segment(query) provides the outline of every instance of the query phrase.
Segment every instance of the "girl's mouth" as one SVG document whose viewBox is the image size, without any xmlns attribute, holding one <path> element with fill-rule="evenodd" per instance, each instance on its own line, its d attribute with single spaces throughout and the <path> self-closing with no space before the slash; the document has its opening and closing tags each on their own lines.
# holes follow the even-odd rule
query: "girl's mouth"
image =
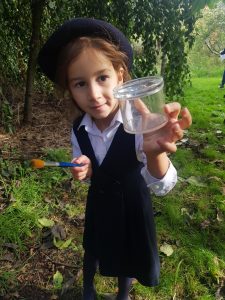
<svg viewBox="0 0 225 300">
<path fill-rule="evenodd" d="M 98 105 L 91 107 L 91 109 L 96 110 L 101 110 L 104 106 L 106 104 L 100 104 L 102 105 Z"/>
</svg>

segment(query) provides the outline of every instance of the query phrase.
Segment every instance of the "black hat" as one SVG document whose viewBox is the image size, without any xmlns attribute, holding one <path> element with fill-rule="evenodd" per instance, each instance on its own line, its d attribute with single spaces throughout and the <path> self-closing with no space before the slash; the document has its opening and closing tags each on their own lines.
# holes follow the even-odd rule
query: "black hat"
<svg viewBox="0 0 225 300">
<path fill-rule="evenodd" d="M 128 58 L 128 69 L 130 70 L 132 66 L 133 57 L 133 53 L 132 48 L 128 40 L 121 31 L 120 31 L 111 24 L 101 20 L 86 18 L 75 18 L 67 21 L 56 30 L 50 37 L 44 45 L 40 51 L 38 57 L 38 63 L 40 66 L 42 71 L 54 82 L 55 80 L 58 56 L 62 48 L 67 44 L 73 39 L 79 37 L 85 36 L 90 37 L 100 37 L 114 44 L 118 45 L 120 50 L 126 54 Z"/>
</svg>

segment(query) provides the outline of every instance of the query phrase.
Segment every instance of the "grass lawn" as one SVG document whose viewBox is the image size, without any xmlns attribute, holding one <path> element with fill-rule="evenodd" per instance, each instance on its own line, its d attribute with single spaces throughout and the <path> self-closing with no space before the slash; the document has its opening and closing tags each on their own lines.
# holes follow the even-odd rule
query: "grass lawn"
<svg viewBox="0 0 225 300">
<path fill-rule="evenodd" d="M 181 299 L 215 299 L 215 295 L 219 288 L 224 274 L 225 253 L 224 220 L 225 205 L 224 196 L 225 175 L 224 166 L 225 105 L 224 92 L 218 88 L 219 78 L 200 78 L 192 80 L 192 86 L 186 89 L 184 99 L 180 102 L 189 108 L 193 117 L 193 125 L 184 138 L 184 142 L 178 149 L 177 153 L 173 154 L 171 158 L 177 168 L 180 180 L 174 190 L 165 198 L 155 198 L 156 209 L 162 212 L 156 219 L 160 246 L 166 243 L 173 247 L 174 253 L 169 257 L 162 254 L 162 269 L 161 284 L 153 293 L 155 299 L 168 299 L 172 298 Z"/>
<path fill-rule="evenodd" d="M 217 88 L 221 78 L 192 78 L 192 86 L 186 87 L 184 98 L 179 100 L 183 106 L 187 106 L 193 115 L 193 124 L 179 144 L 177 152 L 170 157 L 178 171 L 179 180 L 175 188 L 165 197 L 153 197 L 159 249 L 161 264 L 161 275 L 160 286 L 153 288 L 145 288 L 137 283 L 133 284 L 131 295 L 132 299 L 139 300 L 199 299 L 203 300 L 224 299 L 225 295 L 225 152 L 225 90 Z M 29 278 L 24 276 L 28 269 L 28 265 L 38 252 L 39 261 L 44 254 L 42 275 L 44 279 L 35 282 L 45 293 L 58 299 L 65 293 L 65 284 L 70 275 L 76 273 L 76 277 L 68 289 L 74 290 L 74 296 L 81 287 L 82 274 L 79 273 L 82 263 L 82 229 L 85 197 L 87 189 L 85 185 L 71 182 L 70 173 L 66 170 L 45 169 L 34 171 L 29 168 L 25 162 L 16 164 L 9 160 L 0 159 L 0 228 L 0 298 L 9 295 L 17 295 L 17 299 L 29 299 L 21 296 L 17 293 Z M 116 286 L 115 280 L 110 278 L 104 278 L 97 274 L 96 279 L 98 293 L 115 292 Z M 61 149 L 47 152 L 46 157 L 57 160 L 69 159 L 66 151 Z M 51 247 L 47 248 L 40 247 L 48 235 L 50 229 L 52 237 Z M 54 268 L 48 268 L 46 264 L 55 261 Z M 57 260 L 62 259 L 59 265 L 51 254 L 57 255 Z M 70 265 L 77 265 L 72 269 Z M 27 278 L 23 282 L 20 278 Z M 66 232 L 65 238 L 63 228 Z"/>
</svg>

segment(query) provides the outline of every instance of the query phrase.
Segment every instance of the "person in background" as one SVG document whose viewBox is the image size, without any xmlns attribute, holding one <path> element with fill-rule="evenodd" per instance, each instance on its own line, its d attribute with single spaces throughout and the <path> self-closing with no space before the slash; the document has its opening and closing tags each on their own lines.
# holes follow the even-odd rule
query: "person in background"
<svg viewBox="0 0 225 300">
<path fill-rule="evenodd" d="M 128 300 L 132 279 L 136 278 L 143 286 L 156 286 L 159 282 L 159 273 L 160 267 L 150 190 L 161 197 L 166 194 L 175 186 L 177 179 L 177 173 L 166 153 L 176 151 L 176 141 L 182 138 L 184 129 L 188 128 L 191 124 L 191 115 L 187 108 L 181 109 L 180 104 L 175 102 L 166 105 L 165 109 L 168 119 L 168 123 L 153 134 L 129 134 L 124 131 L 122 119 L 118 101 L 113 97 L 113 89 L 131 78 L 130 73 L 132 66 L 133 56 L 132 47 L 124 34 L 112 25 L 101 20 L 85 18 L 76 18 L 66 22 L 55 31 L 42 48 L 39 54 L 38 61 L 42 70 L 51 80 L 69 93 L 82 115 L 74 122 L 72 133 L 73 162 L 82 165 L 71 169 L 75 180 L 85 181 L 89 180 L 90 184 L 87 197 L 83 243 L 84 251 L 83 274 L 83 300 L 94 300 L 97 296 L 94 283 L 94 278 L 97 268 L 102 276 L 118 277 L 118 292 L 114 299 L 119 300 Z"/>
<path fill-rule="evenodd" d="M 225 80 L 225 70 L 224 70 L 221 83 L 219 86 L 219 88 L 222 88 L 220 89 L 224 88 Z M 225 58 L 225 50 L 224 48 L 221 52 L 220 50 L 220 58 L 222 62 Z"/>
</svg>

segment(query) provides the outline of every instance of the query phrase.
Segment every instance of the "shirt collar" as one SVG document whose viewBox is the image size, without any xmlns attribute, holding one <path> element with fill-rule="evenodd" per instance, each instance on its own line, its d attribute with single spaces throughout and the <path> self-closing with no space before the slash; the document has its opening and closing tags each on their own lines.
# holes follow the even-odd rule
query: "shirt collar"
<svg viewBox="0 0 225 300">
<path fill-rule="evenodd" d="M 85 126 L 86 131 L 89 128 L 90 129 L 94 127 L 95 125 L 92 119 L 89 114 L 86 113 L 82 119 L 81 123 L 80 124 L 77 129 L 78 130 L 79 130 L 81 126 Z M 118 111 L 111 122 L 110 126 L 108 127 L 111 127 L 115 125 L 117 123 L 123 123 L 122 117 L 120 109 Z"/>
</svg>

